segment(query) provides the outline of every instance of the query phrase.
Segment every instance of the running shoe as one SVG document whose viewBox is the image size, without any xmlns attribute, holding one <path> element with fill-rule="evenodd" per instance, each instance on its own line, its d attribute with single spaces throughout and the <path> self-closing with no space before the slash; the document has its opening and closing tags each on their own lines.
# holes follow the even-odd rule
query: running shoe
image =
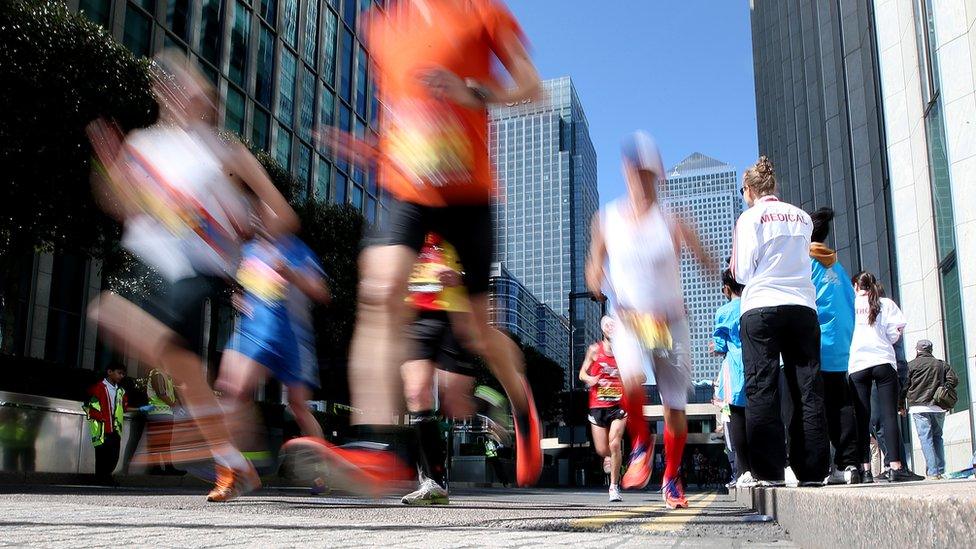
<svg viewBox="0 0 976 549">
<path fill-rule="evenodd" d="M 215 486 L 207 497 L 207 502 L 227 502 L 253 491 L 260 487 L 261 481 L 254 467 L 248 462 L 245 470 L 238 470 L 218 464 L 216 468 L 217 476 Z"/>
<path fill-rule="evenodd" d="M 511 427 L 511 417 L 509 403 L 503 394 L 488 386 L 481 385 L 476 387 L 473 393 L 474 397 L 481 401 L 479 408 L 482 414 L 503 427 Z"/>
<path fill-rule="evenodd" d="M 798 486 L 799 482 L 794 472 L 791 467 L 787 467 L 784 472 L 784 481 L 786 486 L 794 487 Z"/>
<path fill-rule="evenodd" d="M 432 505 L 445 505 L 449 503 L 449 494 L 447 489 L 441 486 L 433 480 L 428 478 L 423 478 L 418 490 L 404 496 L 400 501 L 405 505 L 419 506 Z"/>
<path fill-rule="evenodd" d="M 635 445 L 634 449 L 632 450 L 627 469 L 623 477 L 621 485 L 625 489 L 643 489 L 649 482 L 651 475 L 651 467 L 652 451 L 646 443 L 639 445 Z"/>
<path fill-rule="evenodd" d="M 844 475 L 845 483 L 849 485 L 859 484 L 861 481 L 861 475 L 859 469 L 855 466 L 851 465 L 846 467 L 844 471 Z"/>
<path fill-rule="evenodd" d="M 925 478 L 914 473 L 906 468 L 900 469 L 889 469 L 880 475 L 876 480 L 880 482 L 912 482 L 925 480 L 923 479 Z"/>
<path fill-rule="evenodd" d="M 369 497 L 377 497 L 387 490 L 393 488 L 389 483 L 409 479 L 415 472 L 401 462 L 393 452 L 386 449 L 385 445 L 358 445 L 354 447 L 338 447 L 315 437 L 300 437 L 289 441 L 282 446 L 283 461 L 282 470 L 293 479 L 307 486 L 320 480 L 322 485 L 335 489 Z"/>
<path fill-rule="evenodd" d="M 676 477 L 671 479 L 665 479 L 662 488 L 662 496 L 667 508 L 671 509 L 688 508 L 689 503 L 685 495 L 684 490 L 679 478 Z"/>
<path fill-rule="evenodd" d="M 541 446 L 541 438 L 539 418 L 531 391 L 527 383 L 523 378 L 523 384 L 528 405 L 528 410 L 516 413 L 515 429 L 517 441 L 516 452 L 517 482 L 518 486 L 525 487 L 534 485 L 541 474 L 543 457 Z"/>
<path fill-rule="evenodd" d="M 822 483 L 824 485 L 831 485 L 848 484 L 847 478 L 848 474 L 848 470 L 841 470 L 831 465 L 831 469 L 829 473 Z"/>
<path fill-rule="evenodd" d="M 619 489 L 616 485 L 611 485 L 609 488 L 609 502 L 621 502 L 622 498 Z"/>
<path fill-rule="evenodd" d="M 870 484 L 875 482 L 873 474 L 870 470 L 865 470 L 861 472 L 861 484 Z"/>
<path fill-rule="evenodd" d="M 750 488 L 756 486 L 757 482 L 748 470 L 747 472 L 742 473 L 735 482 L 735 486 L 746 488 Z"/>
</svg>

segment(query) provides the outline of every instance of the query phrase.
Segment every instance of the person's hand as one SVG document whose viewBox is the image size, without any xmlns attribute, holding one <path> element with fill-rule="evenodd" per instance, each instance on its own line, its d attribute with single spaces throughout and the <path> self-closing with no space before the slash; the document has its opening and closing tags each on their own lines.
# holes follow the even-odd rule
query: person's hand
<svg viewBox="0 0 976 549">
<path fill-rule="evenodd" d="M 598 381 L 598 378 L 590 376 L 586 376 L 583 380 L 587 387 L 590 388 L 596 385 Z"/>
<path fill-rule="evenodd" d="M 586 283 L 589 290 L 598 301 L 602 301 L 606 298 L 602 292 L 602 284 L 604 277 L 604 271 L 603 266 L 593 262 L 589 262 L 586 267 L 585 272 Z"/>
<path fill-rule="evenodd" d="M 484 108 L 484 102 L 476 96 L 461 77 L 441 67 L 435 67 L 420 71 L 417 78 L 428 90 L 434 98 L 443 99 L 468 108 Z"/>
<path fill-rule="evenodd" d="M 903 417 L 907 415 L 907 411 L 904 407 L 900 407 L 898 411 L 899 416 L 901 416 Z"/>
</svg>

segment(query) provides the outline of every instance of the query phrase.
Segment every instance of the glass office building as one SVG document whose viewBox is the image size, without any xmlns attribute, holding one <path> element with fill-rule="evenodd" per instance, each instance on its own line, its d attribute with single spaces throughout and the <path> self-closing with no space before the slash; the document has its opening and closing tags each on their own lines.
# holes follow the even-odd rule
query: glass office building
<svg viewBox="0 0 976 549">
<path fill-rule="evenodd" d="M 743 202 L 738 191 L 736 169 L 722 162 L 699 153 L 693 153 L 668 171 L 668 183 L 664 188 L 663 197 L 669 208 L 677 215 L 695 225 L 707 253 L 721 266 L 731 253 L 734 222 L 743 209 Z M 686 248 L 681 256 L 681 276 L 684 300 L 689 313 L 690 322 L 693 376 L 697 380 L 716 378 L 722 360 L 712 355 L 709 351 L 715 311 L 727 301 L 722 292 L 721 271 L 708 271 L 702 267 Z"/>
<path fill-rule="evenodd" d="M 326 150 L 313 140 L 313 132 L 320 126 L 335 125 L 362 138 L 375 139 L 379 106 L 370 80 L 369 55 L 362 37 L 357 31 L 362 12 L 374 7 L 382 8 L 386 1 L 370 0 L 72 0 L 68 4 L 102 26 L 138 56 L 151 56 L 165 48 L 177 48 L 192 57 L 219 91 L 222 106 L 218 124 L 271 154 L 301 182 L 300 195 L 314 199 L 353 204 L 372 223 L 384 218 L 386 201 L 371 170 L 356 169 L 344 162 L 333 163 Z"/>
<path fill-rule="evenodd" d="M 596 168 L 596 154 L 589 135 L 588 123 L 579 98 L 569 76 L 543 82 L 546 95 L 544 100 L 497 107 L 490 110 L 490 153 L 499 186 L 499 198 L 495 211 L 496 235 L 496 257 L 536 296 L 559 314 L 569 318 L 572 298 L 575 317 L 571 321 L 574 328 L 575 367 L 582 361 L 587 345 L 599 337 L 600 306 L 581 295 L 585 291 L 584 266 L 589 244 L 590 220 L 599 207 Z"/>
<path fill-rule="evenodd" d="M 555 313 L 548 305 L 539 300 L 534 294 L 500 263 L 494 262 L 491 267 L 489 314 L 491 325 L 516 337 L 524 344 L 531 346 L 561 366 L 567 374 L 571 375 L 569 349 L 570 328 L 567 319 Z"/>
</svg>

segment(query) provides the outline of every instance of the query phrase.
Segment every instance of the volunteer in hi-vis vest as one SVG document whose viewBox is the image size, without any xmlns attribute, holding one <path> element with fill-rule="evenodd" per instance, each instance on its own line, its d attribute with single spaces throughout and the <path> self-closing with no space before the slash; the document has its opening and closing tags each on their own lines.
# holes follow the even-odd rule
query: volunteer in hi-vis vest
<svg viewBox="0 0 976 549">
<path fill-rule="evenodd" d="M 92 443 L 95 449 L 95 473 L 98 480 L 106 483 L 111 482 L 111 476 L 117 464 L 120 451 L 124 412 L 127 406 L 127 397 L 123 388 L 118 385 L 127 373 L 124 366 L 112 364 L 107 369 L 105 378 L 91 387 L 89 391 L 90 399 L 83 407 L 88 417 Z"/>
</svg>

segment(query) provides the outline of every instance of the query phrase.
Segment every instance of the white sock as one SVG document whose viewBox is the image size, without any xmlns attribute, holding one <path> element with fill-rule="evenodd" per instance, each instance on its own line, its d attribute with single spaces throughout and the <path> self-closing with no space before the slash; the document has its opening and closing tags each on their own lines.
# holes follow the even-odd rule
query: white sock
<svg viewBox="0 0 976 549">
<path fill-rule="evenodd" d="M 247 469 L 247 461 L 239 451 L 230 444 L 226 444 L 213 451 L 213 455 L 214 459 L 219 465 L 237 470 L 243 470 Z"/>
</svg>

